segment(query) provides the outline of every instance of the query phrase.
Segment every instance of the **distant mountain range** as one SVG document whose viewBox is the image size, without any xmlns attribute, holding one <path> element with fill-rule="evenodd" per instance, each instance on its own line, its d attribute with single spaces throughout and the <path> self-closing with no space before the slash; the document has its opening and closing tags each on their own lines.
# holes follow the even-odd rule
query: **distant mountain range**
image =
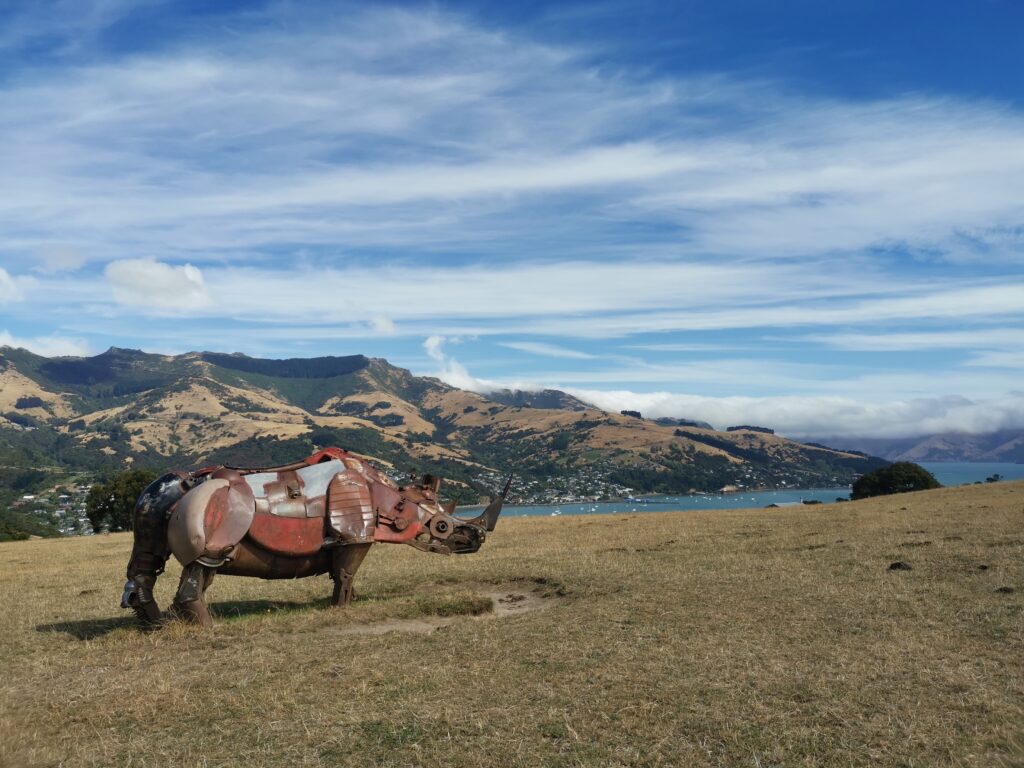
<svg viewBox="0 0 1024 768">
<path fill-rule="evenodd" d="M 815 442 L 841 449 L 855 450 L 882 457 L 891 461 L 938 462 L 995 462 L 1024 463 L 1024 430 L 1006 430 L 985 434 L 949 433 L 937 434 L 920 437 L 891 439 L 879 438 L 855 438 L 838 436 L 814 438 Z"/>
<path fill-rule="evenodd" d="M 362 355 L 274 360 L 207 352 L 168 356 L 115 348 L 93 357 L 44 358 L 23 349 L 1 347 L 0 352 L 0 486 L 16 490 L 41 481 L 40 475 L 76 472 L 108 473 L 130 464 L 157 469 L 215 463 L 266 465 L 294 459 L 330 443 L 374 458 L 397 475 L 413 469 L 439 473 L 455 482 L 447 487 L 473 500 L 495 488 L 505 472 L 516 472 L 518 498 L 533 502 L 550 498 L 615 496 L 625 493 L 707 491 L 730 485 L 749 488 L 839 486 L 884 462 L 865 455 L 798 443 L 758 429 L 711 430 L 707 424 L 682 420 L 652 420 L 601 411 L 565 393 L 506 391 L 484 397 Z"/>
</svg>

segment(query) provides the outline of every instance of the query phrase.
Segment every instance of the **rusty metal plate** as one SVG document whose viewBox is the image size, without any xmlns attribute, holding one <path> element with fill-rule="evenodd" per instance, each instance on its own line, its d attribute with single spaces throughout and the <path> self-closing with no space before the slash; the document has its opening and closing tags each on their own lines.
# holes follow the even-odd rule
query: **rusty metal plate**
<svg viewBox="0 0 1024 768">
<path fill-rule="evenodd" d="M 249 528 L 255 513 L 255 500 L 247 484 L 239 479 L 232 481 L 226 493 L 221 491 L 213 496 L 207 507 L 204 524 L 206 536 L 206 548 L 204 554 L 218 558 L 223 551 L 232 547 L 242 539 Z"/>
<path fill-rule="evenodd" d="M 328 489 L 328 507 L 331 530 L 345 542 L 372 542 L 376 516 L 373 507 L 370 489 L 361 477 L 357 479 L 349 477 L 348 473 L 334 477 Z"/>
<path fill-rule="evenodd" d="M 378 524 L 374 530 L 374 541 L 378 542 L 395 543 L 406 543 L 416 538 L 423 530 L 423 524 L 417 520 L 411 523 L 403 530 L 399 531 L 388 525 Z"/>
<path fill-rule="evenodd" d="M 270 514 L 256 513 L 249 528 L 248 534 L 257 544 L 273 553 L 301 557 L 312 555 L 320 549 L 324 541 L 324 518 L 286 517 Z"/>
<path fill-rule="evenodd" d="M 182 565 L 187 565 L 203 554 L 206 547 L 206 511 L 211 498 L 218 493 L 226 494 L 230 482 L 225 479 L 210 479 L 188 492 L 176 505 L 168 523 L 168 542 L 174 555 Z"/>
</svg>

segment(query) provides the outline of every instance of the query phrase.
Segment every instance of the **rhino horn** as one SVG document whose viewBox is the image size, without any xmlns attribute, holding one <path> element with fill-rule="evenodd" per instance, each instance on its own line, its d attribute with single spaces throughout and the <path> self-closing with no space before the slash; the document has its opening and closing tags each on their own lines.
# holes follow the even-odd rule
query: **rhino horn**
<svg viewBox="0 0 1024 768">
<path fill-rule="evenodd" d="M 471 519 L 465 519 L 459 518 L 461 522 L 482 528 L 489 532 L 494 530 L 502 509 L 503 504 L 509 490 L 513 477 L 511 474 L 505 484 L 501 492 L 483 511 L 479 516 Z"/>
<path fill-rule="evenodd" d="M 509 491 L 513 476 L 510 474 L 499 496 L 492 501 L 485 509 L 480 518 L 486 530 L 489 532 L 494 530 L 505 500 Z"/>
</svg>

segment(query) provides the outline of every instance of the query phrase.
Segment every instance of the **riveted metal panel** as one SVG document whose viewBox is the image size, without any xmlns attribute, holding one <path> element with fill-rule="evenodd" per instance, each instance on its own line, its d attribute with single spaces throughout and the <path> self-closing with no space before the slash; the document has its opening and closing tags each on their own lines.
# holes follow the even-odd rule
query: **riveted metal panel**
<svg viewBox="0 0 1024 768">
<path fill-rule="evenodd" d="M 373 541 L 373 532 L 376 520 L 370 490 L 366 482 L 360 476 L 353 477 L 348 472 L 336 476 L 331 482 L 328 491 L 327 507 L 331 531 L 335 536 L 348 543 L 363 543 Z"/>
<path fill-rule="evenodd" d="M 283 471 L 278 473 L 278 479 L 266 484 L 264 488 L 272 514 L 283 517 L 307 517 L 305 502 L 304 485 L 301 475 L 294 471 Z"/>
<path fill-rule="evenodd" d="M 374 531 L 374 541 L 397 543 L 407 542 L 415 538 L 423 529 L 422 519 L 424 515 L 422 509 L 413 501 L 403 498 L 403 494 L 388 486 L 376 482 L 372 487 L 372 503 L 377 516 L 377 525 Z"/>
</svg>

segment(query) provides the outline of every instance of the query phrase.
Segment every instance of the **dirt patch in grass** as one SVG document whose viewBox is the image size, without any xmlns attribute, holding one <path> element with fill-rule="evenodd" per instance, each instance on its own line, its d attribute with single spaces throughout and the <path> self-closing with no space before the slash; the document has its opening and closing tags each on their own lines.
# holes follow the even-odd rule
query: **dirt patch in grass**
<svg viewBox="0 0 1024 768">
<path fill-rule="evenodd" d="M 440 628 L 449 626 L 457 621 L 499 619 L 526 613 L 547 607 L 555 595 L 524 591 L 511 585 L 498 588 L 493 587 L 477 590 L 462 597 L 428 598 L 419 603 L 427 617 L 383 620 L 369 623 L 330 628 L 330 633 L 345 635 L 382 635 L 393 632 L 404 632 L 418 634 L 429 634 Z"/>
</svg>

